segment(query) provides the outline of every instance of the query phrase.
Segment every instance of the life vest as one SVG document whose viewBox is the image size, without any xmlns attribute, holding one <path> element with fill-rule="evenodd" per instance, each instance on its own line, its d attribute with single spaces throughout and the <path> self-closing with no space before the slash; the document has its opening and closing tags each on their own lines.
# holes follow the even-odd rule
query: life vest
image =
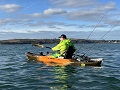
<svg viewBox="0 0 120 90">
<path fill-rule="evenodd" d="M 57 58 L 57 56 L 62 56 L 60 55 L 65 56 L 66 51 L 71 47 L 74 49 L 75 49 L 73 42 L 69 39 L 65 39 L 65 40 L 60 41 L 60 43 L 51 49 L 54 51 L 60 51 L 60 53 L 55 54 Z"/>
</svg>

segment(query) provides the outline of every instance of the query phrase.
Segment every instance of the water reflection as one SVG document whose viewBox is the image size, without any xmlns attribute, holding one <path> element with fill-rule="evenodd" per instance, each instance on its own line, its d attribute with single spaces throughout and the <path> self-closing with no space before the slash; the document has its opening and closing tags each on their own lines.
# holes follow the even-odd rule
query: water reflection
<svg viewBox="0 0 120 90">
<path fill-rule="evenodd" d="M 53 83 L 55 84 L 49 88 L 52 90 L 66 90 L 72 88 L 72 84 L 75 82 L 75 78 L 74 73 L 76 72 L 75 67 L 71 66 L 64 66 L 60 67 L 56 66 L 58 67 L 54 67 L 55 72 L 54 76 L 55 80 Z"/>
</svg>

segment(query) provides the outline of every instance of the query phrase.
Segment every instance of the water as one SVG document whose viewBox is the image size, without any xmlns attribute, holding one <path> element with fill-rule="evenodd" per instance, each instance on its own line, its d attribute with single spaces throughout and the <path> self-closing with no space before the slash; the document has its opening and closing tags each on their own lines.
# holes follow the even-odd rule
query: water
<svg viewBox="0 0 120 90">
<path fill-rule="evenodd" d="M 55 67 L 51 66 L 47 66 L 44 64 L 39 62 L 33 61 L 27 61 L 25 54 L 28 51 L 36 53 L 40 52 L 41 50 L 46 52 L 51 50 L 47 49 L 42 49 L 35 47 L 33 47 L 29 44 L 25 44 L 21 45 L 20 44 L 16 45 L 0 45 L 0 90 L 120 90 L 120 44 L 99 44 L 95 46 L 92 45 L 94 44 L 84 44 L 84 47 L 81 48 L 80 53 L 86 53 L 86 49 L 87 50 L 91 47 L 92 47 L 88 53 L 87 51 L 87 55 L 91 57 L 97 57 L 104 58 L 104 60 L 101 67 L 89 67 L 91 66 L 86 67 L 72 66 L 61 67 L 57 66 Z M 79 44 L 75 44 L 76 48 L 78 48 L 82 45 Z M 48 44 L 50 45 L 45 45 L 48 46 L 55 46 L 52 44 Z"/>
</svg>

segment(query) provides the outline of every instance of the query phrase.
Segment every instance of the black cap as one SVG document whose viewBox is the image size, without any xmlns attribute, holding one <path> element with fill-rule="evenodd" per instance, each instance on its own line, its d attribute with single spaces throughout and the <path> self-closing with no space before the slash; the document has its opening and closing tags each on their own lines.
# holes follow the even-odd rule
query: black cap
<svg viewBox="0 0 120 90">
<path fill-rule="evenodd" d="M 58 38 L 65 38 L 66 39 L 67 38 L 65 34 L 63 34 Z"/>
</svg>

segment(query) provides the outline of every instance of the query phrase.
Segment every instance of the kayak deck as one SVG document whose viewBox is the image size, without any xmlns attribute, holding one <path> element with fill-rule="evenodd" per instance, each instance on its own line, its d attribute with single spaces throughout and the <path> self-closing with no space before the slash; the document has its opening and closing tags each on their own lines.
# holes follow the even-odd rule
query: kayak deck
<svg viewBox="0 0 120 90">
<path fill-rule="evenodd" d="M 26 54 L 26 58 L 29 60 L 34 60 L 44 63 L 49 66 L 64 66 L 68 65 L 83 66 L 100 66 L 103 59 L 101 58 L 95 59 L 91 59 L 88 61 L 79 61 L 75 59 L 69 59 L 57 58 L 53 58 L 49 56 L 42 56 L 28 52 Z"/>
</svg>

